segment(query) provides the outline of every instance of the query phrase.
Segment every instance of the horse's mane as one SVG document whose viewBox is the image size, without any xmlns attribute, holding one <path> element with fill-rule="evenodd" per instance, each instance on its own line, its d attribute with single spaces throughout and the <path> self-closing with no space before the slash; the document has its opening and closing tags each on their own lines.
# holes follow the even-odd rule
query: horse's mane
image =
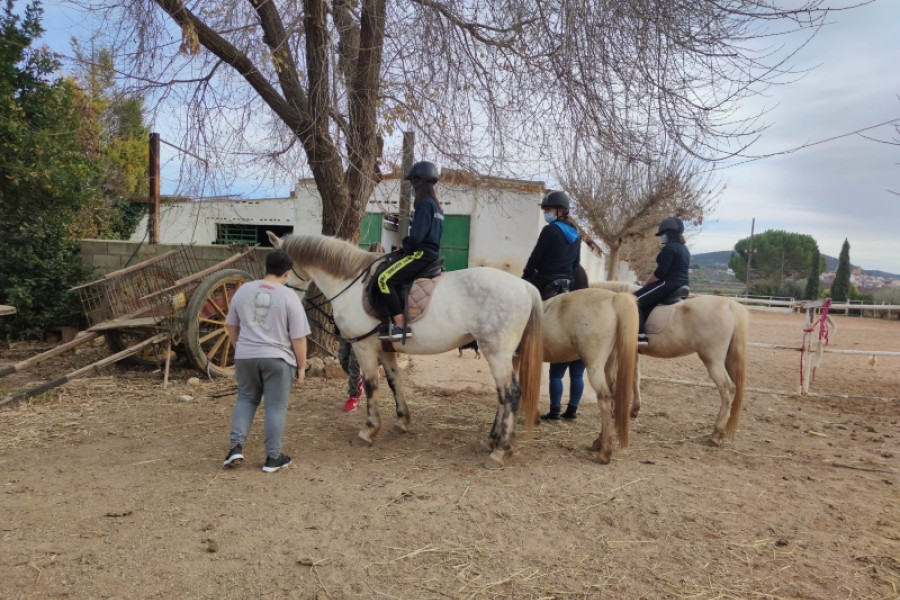
<svg viewBox="0 0 900 600">
<path fill-rule="evenodd" d="M 354 244 L 338 238 L 320 235 L 287 235 L 282 242 L 282 249 L 291 257 L 303 264 L 319 268 L 337 277 L 354 278 L 363 270 L 371 264 L 378 255 L 357 248 Z"/>
</svg>

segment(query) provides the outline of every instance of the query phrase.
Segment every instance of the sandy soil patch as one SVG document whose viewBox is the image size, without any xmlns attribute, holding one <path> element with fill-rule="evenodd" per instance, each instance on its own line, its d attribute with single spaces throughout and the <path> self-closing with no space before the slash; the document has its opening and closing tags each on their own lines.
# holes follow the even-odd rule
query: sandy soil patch
<svg viewBox="0 0 900 600">
<path fill-rule="evenodd" d="M 496 404 L 485 361 L 453 354 L 412 358 L 407 386 L 414 425 L 406 436 L 384 430 L 371 448 L 350 447 L 365 413 L 342 413 L 344 381 L 312 379 L 294 393 L 284 445 L 295 466 L 270 476 L 262 473 L 261 418 L 247 447 L 248 461 L 238 470 L 222 470 L 234 392 L 233 380 L 204 381 L 195 389 L 186 382 L 196 372 L 176 369 L 166 391 L 153 369 L 112 368 L 95 377 L 73 382 L 40 399 L 0 410 L 0 595 L 6 598 L 734 598 L 900 598 L 900 399 L 900 357 L 881 357 L 873 367 L 865 355 L 826 355 L 811 390 L 823 396 L 801 397 L 782 393 L 796 390 L 799 352 L 750 348 L 749 389 L 736 440 L 719 448 L 706 443 L 719 402 L 713 387 L 672 382 L 682 380 L 709 383 L 697 357 L 644 361 L 643 411 L 632 425 L 631 446 L 602 467 L 587 448 L 596 436 L 599 417 L 587 399 L 577 422 L 545 424 L 519 435 L 518 452 L 501 471 L 484 470 L 474 447 L 488 432 Z M 900 323 L 839 317 L 833 348 L 898 351 Z M 800 345 L 802 316 L 753 312 L 750 341 Z M 99 348 L 0 380 L 0 395 L 88 360 Z M 24 347 L 0 352 L 0 366 L 24 359 Z M 383 401 L 382 414 L 391 416 L 390 401 Z"/>
</svg>

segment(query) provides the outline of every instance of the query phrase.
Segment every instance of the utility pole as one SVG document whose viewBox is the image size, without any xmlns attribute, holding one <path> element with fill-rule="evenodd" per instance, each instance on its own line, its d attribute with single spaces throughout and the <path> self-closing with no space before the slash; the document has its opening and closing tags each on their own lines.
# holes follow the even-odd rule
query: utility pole
<svg viewBox="0 0 900 600">
<path fill-rule="evenodd" d="M 399 204 L 398 227 L 398 234 L 400 242 L 408 234 L 410 219 L 411 183 L 403 178 L 401 181 Z M 401 177 L 405 177 L 413 165 L 414 155 L 414 132 L 404 132 L 402 140 L 402 170 Z"/>
<path fill-rule="evenodd" d="M 751 224 L 751 229 L 750 238 L 747 257 L 747 264 L 745 296 L 749 296 L 750 275 L 752 258 L 753 250 L 753 242 L 755 223 L 755 218 L 753 218 Z"/>
<path fill-rule="evenodd" d="M 148 231 L 149 243 L 156 244 L 160 242 L 160 135 L 157 133 L 150 133 L 149 142 L 149 196 Z"/>
</svg>

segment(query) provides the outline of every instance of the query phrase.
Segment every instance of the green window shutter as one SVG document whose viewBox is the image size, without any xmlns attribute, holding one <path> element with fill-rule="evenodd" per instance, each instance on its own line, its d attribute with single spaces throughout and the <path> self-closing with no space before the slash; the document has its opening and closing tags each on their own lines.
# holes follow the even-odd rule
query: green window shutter
<svg viewBox="0 0 900 600">
<path fill-rule="evenodd" d="M 470 221 L 470 215 L 445 215 L 441 245 L 441 254 L 445 259 L 445 269 L 450 271 L 468 268 Z"/>
<path fill-rule="evenodd" d="M 237 224 L 217 224 L 216 239 L 213 244 L 222 245 L 239 245 L 243 244 L 250 245 L 255 245 L 257 241 L 257 226 L 253 225 Z"/>
<path fill-rule="evenodd" d="M 368 250 L 369 246 L 373 243 L 382 241 L 382 213 L 367 213 L 364 217 L 361 226 L 359 241 L 359 247 L 364 250 Z"/>
</svg>

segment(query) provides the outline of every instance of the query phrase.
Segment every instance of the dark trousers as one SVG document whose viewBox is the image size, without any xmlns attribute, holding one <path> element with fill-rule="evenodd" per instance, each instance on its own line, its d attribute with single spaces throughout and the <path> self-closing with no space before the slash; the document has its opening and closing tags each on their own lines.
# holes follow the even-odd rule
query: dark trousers
<svg viewBox="0 0 900 600">
<path fill-rule="evenodd" d="M 669 284 L 665 281 L 658 281 L 646 285 L 634 292 L 638 304 L 640 317 L 639 332 L 645 334 L 645 326 L 646 320 L 652 310 L 656 305 L 682 286 L 679 284 Z"/>
<path fill-rule="evenodd" d="M 381 312 L 387 316 L 392 316 L 404 313 L 400 289 L 404 284 L 411 282 L 425 269 L 437 259 L 426 254 L 420 250 L 410 254 L 403 255 L 378 275 L 377 284 L 381 301 Z"/>
</svg>

